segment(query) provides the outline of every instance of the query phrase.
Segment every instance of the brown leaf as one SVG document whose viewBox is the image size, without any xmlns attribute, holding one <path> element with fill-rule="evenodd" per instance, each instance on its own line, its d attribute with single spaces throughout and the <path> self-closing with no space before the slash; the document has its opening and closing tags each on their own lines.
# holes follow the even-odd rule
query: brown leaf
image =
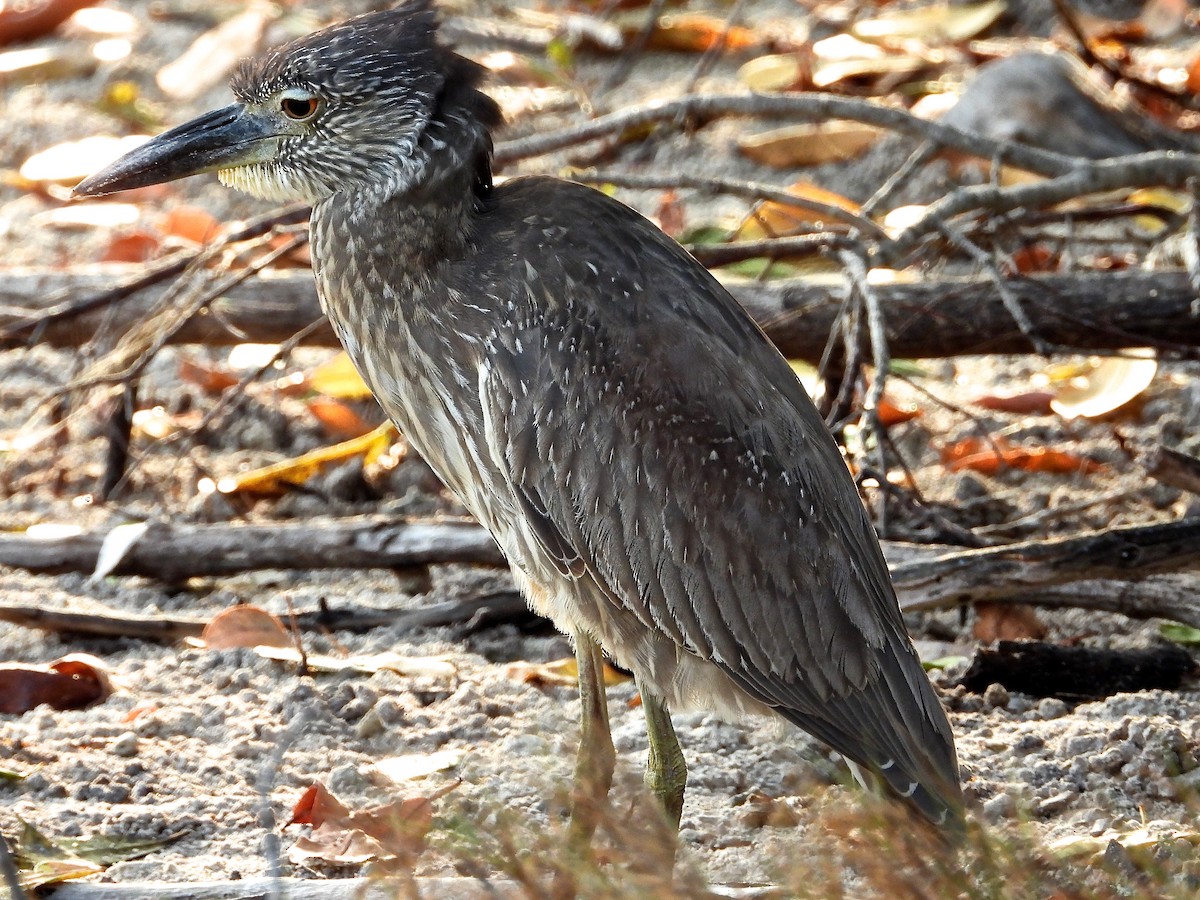
<svg viewBox="0 0 1200 900">
<path fill-rule="evenodd" d="M 732 52 L 762 46 L 765 42 L 762 36 L 751 29 L 739 26 L 727 27 L 726 19 L 699 13 L 682 13 L 661 16 L 649 38 L 648 45 L 651 49 L 691 52 L 704 52 L 720 45 Z M 633 37 L 636 31 L 628 36 Z"/>
<path fill-rule="evenodd" d="M 341 401 L 329 398 L 315 397 L 307 401 L 308 409 L 321 424 L 326 434 L 334 439 L 346 439 L 358 437 L 371 431 L 374 426 L 366 421 L 353 409 Z"/>
<path fill-rule="evenodd" d="M 923 412 L 914 404 L 908 404 L 904 406 L 898 406 L 885 398 L 879 401 L 876 411 L 881 425 L 888 427 L 912 420 L 921 416 Z"/>
<path fill-rule="evenodd" d="M 183 205 L 174 208 L 168 213 L 162 227 L 165 233 L 198 244 L 206 243 L 217 235 L 221 229 L 220 223 L 211 213 L 200 207 L 189 205 Z"/>
<path fill-rule="evenodd" d="M 1067 452 L 1050 448 L 1027 448 L 1011 446 L 998 437 L 990 442 L 981 438 L 974 437 L 964 439 L 941 449 L 942 462 L 952 471 L 968 469 L 992 476 L 1006 467 L 1053 474 L 1091 473 L 1104 470 L 1104 466 L 1096 461 Z"/>
<path fill-rule="evenodd" d="M 226 368 L 202 365 L 186 358 L 180 358 L 178 372 L 180 379 L 198 387 L 207 394 L 220 394 L 225 390 L 238 384 L 240 379 Z"/>
<path fill-rule="evenodd" d="M 218 613 L 209 621 L 202 632 L 201 639 L 209 649 L 251 648 L 256 646 L 291 647 L 293 642 L 278 617 L 258 607 L 243 605 L 229 608 Z"/>
<path fill-rule="evenodd" d="M 661 230 L 672 237 L 677 237 L 683 232 L 685 224 L 683 206 L 675 190 L 667 190 L 661 195 L 658 208 L 653 217 Z"/>
<path fill-rule="evenodd" d="M 973 400 L 973 404 L 989 410 L 1019 414 L 1048 415 L 1052 412 L 1051 403 L 1055 395 L 1045 391 L 1029 391 L 1013 395 L 985 395 Z"/>
<path fill-rule="evenodd" d="M 989 643 L 1001 640 L 1041 640 L 1047 633 L 1046 626 L 1042 623 L 1033 607 L 1023 604 L 1009 604 L 982 602 L 976 602 L 974 606 L 976 614 L 973 630 L 973 636 L 980 641 Z"/>
<path fill-rule="evenodd" d="M 804 207 L 775 201 L 763 201 L 754 208 L 734 234 L 734 240 L 756 240 L 794 234 L 802 230 L 811 230 L 813 225 L 821 219 L 821 215 Z M 787 193 L 796 195 L 798 199 L 812 201 L 835 207 L 857 214 L 862 207 L 850 199 L 802 179 L 795 182 L 786 188 Z"/>
<path fill-rule="evenodd" d="M 883 132 L 874 126 L 842 121 L 832 121 L 823 123 L 793 125 L 739 138 L 737 144 L 743 155 L 763 164 L 778 168 L 788 168 L 851 159 L 859 155 L 876 142 Z"/>
<path fill-rule="evenodd" d="M 159 70 L 156 80 L 163 93 L 174 100 L 189 100 L 197 98 L 208 89 L 224 81 L 231 69 L 243 58 L 255 54 L 261 45 L 266 25 L 273 16 L 265 5 L 253 7 L 228 19 L 196 39 L 180 57 Z"/>
<path fill-rule="evenodd" d="M 343 823 L 349 815 L 349 811 L 321 782 L 314 782 L 299 798 L 293 808 L 292 817 L 288 824 L 306 824 L 316 827 L 328 820 Z"/>
<path fill-rule="evenodd" d="M 0 713 L 21 714 L 44 704 L 58 710 L 81 709 L 107 698 L 112 690 L 107 669 L 98 658 L 85 654 L 70 654 L 46 666 L 14 664 L 0 664 Z"/>
<path fill-rule="evenodd" d="M 33 0 L 33 2 L 13 2 L 0 5 L 0 45 L 44 36 L 51 32 L 78 10 L 94 4 L 95 0 Z"/>
<path fill-rule="evenodd" d="M 160 239 L 156 235 L 143 231 L 135 231 L 113 238 L 101 258 L 100 262 L 121 262 L 128 263 L 143 262 L 153 257 L 160 247 Z"/>
</svg>

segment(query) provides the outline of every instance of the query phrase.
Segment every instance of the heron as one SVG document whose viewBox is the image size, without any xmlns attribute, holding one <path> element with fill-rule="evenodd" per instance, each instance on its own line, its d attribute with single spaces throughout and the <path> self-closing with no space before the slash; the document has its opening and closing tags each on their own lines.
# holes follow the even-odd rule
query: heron
<svg viewBox="0 0 1200 900">
<path fill-rule="evenodd" d="M 214 171 L 223 183 L 263 198 L 309 202 L 313 268 L 323 310 L 380 405 L 450 490 L 496 538 L 529 605 L 573 639 L 583 711 L 570 825 L 586 839 L 596 828 L 584 799 L 607 796 L 615 763 L 601 672 L 604 653 L 633 672 L 648 726 L 646 781 L 671 826 L 679 827 L 687 768 L 669 711 L 700 707 L 729 718 L 778 715 L 840 753 L 860 779 L 880 785 L 937 826 L 962 822 L 962 798 L 952 729 L 909 638 L 878 540 L 835 441 L 790 366 L 723 286 L 678 244 L 631 208 L 595 189 L 553 177 L 521 177 L 493 183 L 492 132 L 502 124 L 498 106 L 481 88 L 485 70 L 441 41 L 436 8 L 427 0 L 348 19 L 243 62 L 230 80 L 235 102 L 165 132 L 79 184 L 76 195 L 102 195 Z"/>
</svg>

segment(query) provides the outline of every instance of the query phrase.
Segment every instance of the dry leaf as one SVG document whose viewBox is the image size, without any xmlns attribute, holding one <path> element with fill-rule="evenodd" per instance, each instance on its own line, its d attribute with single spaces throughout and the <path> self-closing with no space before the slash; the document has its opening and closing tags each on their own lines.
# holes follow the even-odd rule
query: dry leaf
<svg viewBox="0 0 1200 900">
<path fill-rule="evenodd" d="M 101 660 L 88 654 L 70 654 L 46 666 L 14 664 L 0 664 L 0 714 L 21 714 L 45 704 L 59 710 L 81 709 L 102 701 L 112 693 L 112 686 L 107 668 Z"/>
<path fill-rule="evenodd" d="M 738 147 L 743 154 L 760 163 L 778 168 L 787 168 L 850 159 L 859 155 L 878 140 L 883 131 L 872 126 L 843 121 L 832 121 L 816 124 L 799 124 L 739 138 Z"/>
<path fill-rule="evenodd" d="M 311 671 L 326 673 L 356 672 L 370 674 L 386 670 L 408 677 L 457 677 L 457 667 L 446 657 L 410 657 L 390 652 L 384 653 L 337 658 L 320 654 L 308 654 L 303 658 Z M 301 657 L 292 646 L 273 646 L 261 645 L 255 648 L 257 654 L 264 658 L 291 663 L 300 663 Z"/>
<path fill-rule="evenodd" d="M 814 87 L 824 88 L 854 79 L 876 79 L 883 76 L 902 77 L 914 75 L 927 66 L 928 62 L 920 56 L 908 54 L 893 54 L 884 56 L 840 60 L 820 61 L 814 64 L 811 80 Z"/>
<path fill-rule="evenodd" d="M 124 559 L 132 548 L 145 535 L 151 524 L 144 521 L 123 524 L 112 528 L 104 537 L 97 555 L 97 559 L 93 573 L 88 580 L 88 584 L 94 584 L 114 571 Z"/>
<path fill-rule="evenodd" d="M 168 213 L 162 227 L 166 234 L 198 244 L 206 243 L 218 235 L 221 229 L 221 224 L 211 213 L 200 207 L 189 205 L 183 205 L 174 208 Z"/>
<path fill-rule="evenodd" d="M 976 405 L 986 409 L 1017 414 L 1047 415 L 1052 412 L 1051 405 L 1054 395 L 1045 391 L 1030 391 L 1018 394 L 1004 396 L 994 395 L 986 395 L 971 401 Z"/>
<path fill-rule="evenodd" d="M 210 88 L 224 81 L 231 70 L 241 59 L 256 54 L 261 45 L 266 25 L 273 16 L 268 7 L 264 5 L 253 7 L 230 18 L 195 40 L 179 58 L 160 69 L 156 77 L 157 84 L 168 97 L 179 100 L 193 100 Z"/>
<path fill-rule="evenodd" d="M 28 0 L 28 2 L 12 2 L 0 4 L 0 44 L 28 40 L 47 35 L 81 8 L 92 5 L 97 0 Z"/>
<path fill-rule="evenodd" d="M 977 602 L 974 606 L 976 615 L 972 635 L 978 640 L 989 643 L 1001 640 L 1039 640 L 1045 637 L 1047 630 L 1032 607 L 1025 604 L 1012 604 Z"/>
<path fill-rule="evenodd" d="M 343 350 L 329 360 L 317 367 L 307 379 L 308 384 L 311 388 L 334 398 L 346 400 L 366 399 L 373 395 L 347 354 Z"/>
<path fill-rule="evenodd" d="M 756 206 L 734 233 L 734 240 L 756 240 L 794 234 L 802 229 L 809 230 L 821 219 L 821 215 L 805 208 L 775 201 L 764 201 Z M 839 208 L 857 214 L 861 207 L 854 201 L 805 180 L 799 180 L 787 187 L 786 191 L 804 200 L 808 200 Z"/>
<path fill-rule="evenodd" d="M 380 759 L 375 764 L 375 768 L 392 782 L 399 782 L 422 778 L 440 771 L 456 768 L 462 762 L 464 751 L 451 749 L 427 753 L 417 753 Z"/>
<path fill-rule="evenodd" d="M 989 442 L 982 438 L 975 437 L 964 439 L 941 449 L 942 462 L 952 471 L 968 469 L 992 476 L 1006 467 L 1053 474 L 1091 473 L 1103 470 L 1103 465 L 1090 459 L 1067 452 L 1049 448 L 1033 448 L 1013 447 L 999 437 Z"/>
<path fill-rule="evenodd" d="M 207 394 L 216 395 L 238 384 L 240 379 L 230 371 L 222 367 L 203 365 L 186 358 L 181 358 L 178 367 L 178 374 L 181 380 L 198 387 Z"/>
<path fill-rule="evenodd" d="M 691 52 L 703 52 L 720 45 L 732 52 L 761 46 L 764 42 L 763 38 L 751 29 L 739 26 L 728 27 L 726 19 L 698 13 L 682 13 L 661 16 L 649 38 L 648 45 L 651 49 Z M 626 37 L 632 38 L 637 32 L 632 30 Z"/>
<path fill-rule="evenodd" d="M 980 3 L 940 3 L 891 11 L 883 15 L 858 21 L 851 26 L 851 34 L 863 40 L 884 42 L 891 41 L 918 40 L 928 44 L 955 43 L 974 38 L 992 25 L 1006 10 L 1006 0 L 987 0 Z"/>
<path fill-rule="evenodd" d="M 145 262 L 156 254 L 161 244 L 159 237 L 154 234 L 143 231 L 135 231 L 113 238 L 101 258 L 100 262 L 119 262 L 128 263 Z"/>
<path fill-rule="evenodd" d="M 513 662 L 506 665 L 504 671 L 505 676 L 511 679 L 539 686 L 574 686 L 578 684 L 579 673 L 576 657 L 569 658 L 543 663 Z M 603 666 L 603 679 L 605 687 L 612 687 L 629 680 L 630 676 L 624 674 L 609 665 L 606 660 Z"/>
<path fill-rule="evenodd" d="M 40 212 L 31 218 L 32 223 L 41 226 L 84 229 L 91 228 L 105 228 L 109 229 L 130 227 L 138 223 L 141 213 L 140 208 L 134 204 L 120 203 L 97 202 L 95 203 L 79 203 Z"/>
<path fill-rule="evenodd" d="M 23 163 L 19 170 L 20 177 L 31 184 L 57 184 L 72 186 L 149 140 L 149 136 L 129 136 L 121 138 L 109 136 L 93 136 L 81 140 L 61 143 L 34 154 Z"/>
<path fill-rule="evenodd" d="M 907 404 L 903 406 L 898 406 L 885 397 L 879 401 L 876 411 L 880 424 L 885 428 L 915 419 L 922 415 L 922 411 L 914 404 Z"/>
<path fill-rule="evenodd" d="M 391 422 L 386 422 L 367 434 L 329 447 L 318 449 L 294 458 L 237 475 L 222 478 L 214 484 L 208 481 L 202 481 L 201 491 L 218 491 L 226 494 L 241 493 L 259 497 L 280 496 L 295 487 L 303 484 L 329 467 L 361 456 L 364 465 L 368 465 L 387 451 L 399 435 Z"/>
<path fill-rule="evenodd" d="M 349 815 L 349 811 L 321 782 L 316 782 L 308 787 L 294 805 L 291 819 L 288 824 L 304 824 L 316 827 L 328 820 L 341 821 Z"/>
<path fill-rule="evenodd" d="M 367 422 L 353 409 L 341 401 L 329 398 L 315 397 L 306 402 L 309 410 L 322 426 L 327 435 L 336 439 L 346 439 L 358 437 L 371 431 L 374 426 Z"/>
<path fill-rule="evenodd" d="M 739 81 L 751 90 L 761 92 L 771 92 L 784 91 L 795 88 L 805 80 L 805 68 L 798 54 L 787 54 L 771 54 L 753 59 L 742 65 L 737 74 Z"/>
<path fill-rule="evenodd" d="M 1156 351 L 1152 348 L 1132 348 L 1122 352 L 1126 355 L 1091 359 L 1086 371 L 1077 375 L 1057 391 L 1050 405 L 1055 412 L 1067 419 L 1079 417 L 1094 418 L 1114 412 L 1140 395 L 1150 386 L 1157 372 Z"/>
<path fill-rule="evenodd" d="M 229 608 L 218 613 L 207 623 L 200 637 L 203 645 L 212 650 L 261 647 L 292 648 L 292 641 L 279 618 L 267 611 L 256 606 L 242 605 Z"/>
</svg>

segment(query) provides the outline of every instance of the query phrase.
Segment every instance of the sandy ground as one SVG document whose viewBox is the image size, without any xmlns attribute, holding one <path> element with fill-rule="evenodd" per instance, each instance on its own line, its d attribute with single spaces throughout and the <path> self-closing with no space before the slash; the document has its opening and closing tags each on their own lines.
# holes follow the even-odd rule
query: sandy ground
<svg viewBox="0 0 1200 900">
<path fill-rule="evenodd" d="M 73 652 L 93 653 L 113 669 L 117 692 L 104 703 L 80 712 L 38 711 L 0 718 L 0 764 L 26 774 L 21 781 L 0 781 L 0 828 L 14 836 L 23 820 L 56 837 L 102 834 L 179 839 L 143 859 L 114 864 L 102 878 L 122 882 L 212 880 L 260 875 L 270 864 L 263 837 L 282 826 L 304 786 L 319 780 L 351 807 L 430 792 L 458 777 L 463 783 L 438 805 L 431 848 L 418 871 L 443 874 L 469 869 L 453 845 L 465 822 L 485 833 L 515 814 L 532 835 L 561 822 L 563 787 L 570 778 L 577 732 L 574 689 L 527 684 L 507 672 L 511 661 L 550 661 L 570 654 L 566 640 L 547 630 L 445 628 L 403 633 L 394 629 L 306 636 L 309 651 L 338 654 L 389 652 L 450 661 L 453 675 L 345 674 L 305 676 L 246 650 L 212 651 L 129 640 L 92 640 L 0 625 L 0 662 L 40 663 Z M 983 822 L 1006 826 L 1022 820 L 1042 839 L 1120 836 L 1144 827 L 1154 838 L 1194 834 L 1200 730 L 1200 694 L 1194 689 L 1117 696 L 1074 705 L 991 689 L 981 697 L 952 686 L 954 671 L 935 675 L 955 727 L 966 790 Z M 1200 447 L 1200 367 L 1166 363 L 1143 401 L 1114 421 L 1083 424 L 986 412 L 981 424 L 1012 441 L 1064 446 L 1106 465 L 1094 474 L 947 474 L 935 447 L 973 433 L 978 423 L 896 386 L 897 399 L 921 402 L 925 415 L 893 432 L 923 490 L 955 520 L 969 527 L 1028 519 L 1012 537 L 1167 521 L 1195 512 L 1185 496 L 1146 480 L 1121 451 L 1116 434 L 1196 452 Z M 769 722 L 728 725 L 702 713 L 674 717 L 692 772 L 680 836 L 683 860 L 717 883 L 776 883 L 811 854 L 810 830 L 822 810 L 855 802 L 838 763 L 815 741 Z M 223 513 L 195 500 L 201 472 L 225 474 L 309 449 L 325 441 L 303 408 L 263 391 L 252 392 L 198 448 L 150 448 L 117 507 L 81 506 L 75 499 L 94 490 L 104 453 L 99 411 L 83 407 L 64 447 L 44 446 L 0 460 L 4 527 L 56 522 L 96 526 L 120 520 L 120 512 L 217 519 Z M 280 613 L 330 604 L 403 609 L 509 583 L 504 573 L 467 567 L 438 567 L 428 591 L 387 572 L 269 572 L 169 586 L 130 578 L 40 577 L 0 570 L 0 602 L 69 610 L 205 616 L 242 601 Z M 147 24 L 128 61 L 79 77 L 4 86 L 6 166 L 54 142 L 119 127 L 92 107 L 105 83 L 132 77 L 153 97 L 152 74 L 203 29 L 201 22 L 179 20 Z M 422 463 L 412 459 L 374 490 L 365 490 L 353 464 L 319 481 L 312 492 L 255 507 L 254 519 L 378 512 L 408 514 L 458 511 L 452 499 L 438 493 Z M 112 235 L 27 225 L 32 215 L 58 205 L 44 196 L 0 186 L 0 236 L 8 264 L 92 261 Z M 22 425 L 76 362 L 70 353 L 37 348 L 0 353 L 0 427 L 7 433 Z M 663 137 L 621 153 L 620 166 L 665 171 L 715 158 L 734 177 L 779 178 L 729 153 L 729 140 L 743 125 L 718 124 L 696 135 Z M 994 358 L 928 363 L 918 383 L 949 401 L 1029 388 L 1043 361 Z M 619 762 L 614 808 L 639 816 L 646 728 L 629 682 L 610 689 L 610 705 Z M 1098 646 L 1144 646 L 1158 640 L 1158 626 L 1088 612 L 1043 614 L 1053 639 Z M 176 376 L 178 359 L 220 360 L 221 355 L 194 348 L 165 351 L 141 387 L 142 403 L 199 409 L 213 401 Z M 695 61 L 658 54 L 604 100 L 613 107 L 670 91 Z M 233 218 L 265 209 L 205 179 L 166 191 L 145 216 L 186 200 Z M 970 654 L 970 624 L 955 613 L 915 618 L 910 623 L 926 655 Z M 876 150 L 855 167 L 823 167 L 805 177 L 859 197 L 896 159 L 893 146 Z M 461 750 L 457 766 L 411 784 L 391 784 L 374 767 L 383 757 Z M 741 202 L 684 197 L 691 225 L 744 209 Z M 1164 841 L 1163 862 L 1179 880 L 1200 872 L 1181 841 Z M 171 123 L 227 100 L 222 87 L 168 110 Z M 783 799 L 785 826 L 765 823 L 758 795 Z M 292 875 L 350 874 L 357 870 L 284 864 Z M 310 350 L 292 357 L 287 371 L 304 370 L 323 354 Z M 657 195 L 622 192 L 622 198 L 653 213 Z M 946 174 L 936 166 L 922 178 L 922 189 L 936 189 Z M 793 8 L 779 2 L 754 15 L 786 16 Z M 605 64 L 584 62 L 580 80 L 596 78 Z M 728 83 L 733 67 L 722 63 L 712 83 Z M 144 3 L 115 3 L 147 20 Z M 516 134 L 535 128 L 532 120 L 514 124 Z M 285 847 L 301 829 L 284 830 Z"/>
</svg>

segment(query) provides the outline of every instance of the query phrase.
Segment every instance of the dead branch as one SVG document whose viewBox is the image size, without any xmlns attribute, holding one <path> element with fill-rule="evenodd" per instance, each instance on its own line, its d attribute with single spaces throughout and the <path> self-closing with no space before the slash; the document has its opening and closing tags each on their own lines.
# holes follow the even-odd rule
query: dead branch
<svg viewBox="0 0 1200 900">
<path fill-rule="evenodd" d="M 963 131 L 945 124 L 920 119 L 903 110 L 864 100 L 817 93 L 788 94 L 720 94 L 694 95 L 630 107 L 574 126 L 502 143 L 496 147 L 495 160 L 497 167 L 519 160 L 534 157 L 597 139 L 618 135 L 627 130 L 666 121 L 709 120 L 724 116 L 747 116 L 820 122 L 832 119 L 844 119 L 882 127 L 987 160 L 996 160 L 1044 175 L 1064 174 L 1080 167 L 1080 159 Z"/>
<path fill-rule="evenodd" d="M 342 520 L 261 524 L 215 524 L 153 523 L 133 546 L 111 574 L 148 576 L 174 583 L 193 577 L 226 575 L 263 569 L 402 568 L 439 563 L 460 562 L 499 566 L 505 562 L 498 548 L 484 529 L 466 520 L 401 520 L 369 517 Z M 94 531 L 72 536 L 39 539 L 20 534 L 0 534 L 0 564 L 42 573 L 93 572 L 106 531 Z"/>
<path fill-rule="evenodd" d="M 294 618 L 295 626 L 304 631 L 339 631 L 360 632 L 379 627 L 391 627 L 406 631 L 411 629 L 469 625 L 472 629 L 486 625 L 534 617 L 523 597 L 514 590 L 496 592 L 428 605 L 415 609 L 371 609 L 359 607 L 329 607 L 297 613 Z M 50 632 L 82 634 L 100 637 L 116 637 L 170 643 L 200 636 L 209 620 L 191 617 L 183 618 L 160 615 L 146 616 L 116 612 L 78 613 L 27 606 L 0 606 L 0 621 Z"/>
<path fill-rule="evenodd" d="M 1101 699 L 1116 693 L 1155 689 L 1178 690 L 1184 676 L 1195 672 L 1196 664 L 1190 653 L 1178 645 L 1168 644 L 1138 649 L 1113 649 L 1063 646 L 1031 641 L 1000 641 L 996 648 L 979 650 L 958 683 L 975 693 L 982 693 L 991 683 L 999 683 L 1011 690 L 1039 697 L 1056 697 L 1072 701 Z"/>
<path fill-rule="evenodd" d="M 943 608 L 981 600 L 1043 603 L 1120 612 L 1136 618 L 1167 617 L 1200 627 L 1200 602 L 1192 577 L 1187 588 L 1160 580 L 1147 590 L 1134 589 L 1165 573 L 1177 573 L 1200 567 L 1200 518 L 1172 523 L 1115 529 L 1051 541 L 1042 540 L 931 556 L 928 549 L 886 543 L 893 560 L 891 573 L 905 611 Z M 214 576 L 261 569 L 394 568 L 453 562 L 503 566 L 501 553 L 484 529 L 466 520 L 414 520 L 398 522 L 375 516 L 299 523 L 193 525 L 156 523 L 133 545 L 113 574 L 150 576 L 175 583 L 194 576 Z M 43 540 L 17 533 L 0 534 L 0 564 L 46 573 L 92 572 L 106 532 L 95 532 Z M 1082 583 L 1093 585 L 1086 593 L 1062 590 Z"/>
<path fill-rule="evenodd" d="M 1200 340 L 1200 318 L 1193 313 L 1196 295 L 1184 270 L 1127 271 L 1046 275 L 1002 279 L 1006 289 L 1024 309 L 1036 334 L 1049 343 L 1086 350 L 1111 350 L 1139 346 L 1159 346 L 1192 357 Z M 996 285 L 990 280 L 948 279 L 873 285 L 886 325 L 888 343 L 895 358 L 939 358 L 965 354 L 1030 352 L 1034 348 L 1009 316 Z M 306 271 L 263 272 L 251 283 L 233 286 L 204 313 L 191 317 L 171 338 L 174 342 L 226 345 L 248 341 L 271 343 L 283 342 L 322 317 L 311 274 Z M 819 361 L 842 304 L 843 283 L 789 279 L 772 282 L 730 281 L 728 287 L 789 358 Z M 71 290 L 83 293 L 101 292 L 120 282 L 127 268 L 86 267 L 74 270 L 9 269 L 0 280 L 0 331 L 13 321 L 26 321 L 44 299 Z M 144 320 L 162 292 L 158 287 L 126 299 L 111 308 L 48 321 L 40 329 L 40 340 L 53 346 L 78 347 L 103 326 L 115 332 Z M 308 345 L 338 346 L 327 322 L 314 329 L 303 342 Z"/>
</svg>

